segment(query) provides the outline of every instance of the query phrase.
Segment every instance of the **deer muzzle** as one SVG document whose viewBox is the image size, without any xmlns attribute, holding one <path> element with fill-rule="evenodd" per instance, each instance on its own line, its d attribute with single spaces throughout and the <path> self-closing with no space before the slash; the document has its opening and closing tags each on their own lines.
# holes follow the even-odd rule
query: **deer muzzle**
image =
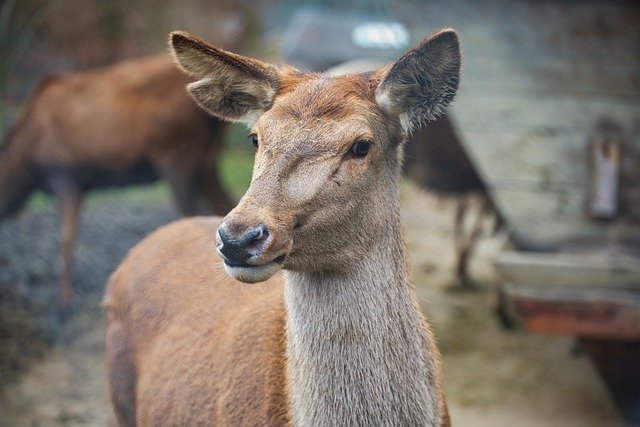
<svg viewBox="0 0 640 427">
<path fill-rule="evenodd" d="M 226 219 L 218 228 L 216 238 L 216 250 L 223 260 L 225 271 L 232 277 L 243 282 L 250 283 L 265 281 L 282 268 L 287 253 L 278 249 L 277 234 L 266 225 L 261 223 L 257 225 L 248 226 L 242 223 Z"/>
</svg>

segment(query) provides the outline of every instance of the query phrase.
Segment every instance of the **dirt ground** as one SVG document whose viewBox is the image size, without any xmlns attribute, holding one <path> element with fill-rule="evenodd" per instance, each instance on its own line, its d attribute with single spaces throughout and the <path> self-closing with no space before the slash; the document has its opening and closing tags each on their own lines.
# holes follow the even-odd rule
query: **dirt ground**
<svg viewBox="0 0 640 427">
<path fill-rule="evenodd" d="M 569 339 L 532 336 L 502 328 L 492 312 L 492 291 L 496 278 L 490 261 L 505 240 L 504 235 L 490 236 L 486 232 L 471 265 L 471 272 L 476 283 L 477 290 L 462 290 L 452 282 L 453 250 L 452 228 L 455 200 L 437 198 L 407 184 L 403 190 L 404 217 L 413 258 L 414 275 L 426 312 L 432 321 L 443 355 L 446 387 L 453 423 L 458 426 L 611 426 L 622 425 L 612 403 L 589 360 L 577 351 Z M 113 423 L 107 396 L 103 360 L 103 327 L 98 305 L 100 290 L 87 291 L 85 315 L 75 316 L 82 326 L 80 332 L 68 335 L 64 342 L 55 346 L 29 368 L 19 379 L 4 387 L 0 396 L 0 426 L 46 426 L 109 425 Z M 99 216 L 98 223 L 107 226 L 106 215 L 113 216 L 112 207 L 99 205 L 89 210 L 84 217 Z M 156 223 L 145 219 L 139 226 L 119 224 L 132 239 Z M 92 251 L 91 247 L 100 244 L 100 240 L 81 233 L 81 251 Z M 99 255 L 90 256 L 80 255 L 77 265 L 81 271 L 87 270 Z M 146 205 L 146 209 L 161 209 L 157 222 L 173 217 L 166 206 L 156 207 Z M 84 228 L 97 223 L 89 218 L 82 223 Z M 55 224 L 49 224 L 50 233 L 55 233 Z M 122 249 L 117 249 L 115 254 L 122 257 Z M 491 228 L 487 219 L 487 231 Z"/>
<path fill-rule="evenodd" d="M 486 232 L 471 263 L 471 274 L 478 289 L 474 291 L 461 290 L 452 283 L 451 269 L 454 257 L 452 234 L 453 212 L 456 199 L 442 200 L 411 187 L 406 187 L 404 194 L 404 218 L 413 258 L 413 269 L 425 310 L 434 325 L 443 357 L 445 382 L 453 424 L 461 426 L 585 426 L 618 426 L 622 424 L 612 402 L 589 359 L 577 350 L 572 340 L 564 338 L 533 336 L 519 331 L 505 330 L 493 312 L 496 275 L 491 261 L 505 242 L 506 236 L 501 233 L 491 237 Z M 478 208 L 480 200 L 476 198 L 472 200 Z M 491 229 L 490 219 L 485 227 Z"/>
</svg>

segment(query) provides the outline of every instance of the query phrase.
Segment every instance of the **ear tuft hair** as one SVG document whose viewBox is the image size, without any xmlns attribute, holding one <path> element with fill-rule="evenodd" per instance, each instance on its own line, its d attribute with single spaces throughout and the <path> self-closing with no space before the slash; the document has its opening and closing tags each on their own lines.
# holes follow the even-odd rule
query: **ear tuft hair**
<svg viewBox="0 0 640 427">
<path fill-rule="evenodd" d="M 273 66 L 264 62 L 225 51 L 211 46 L 197 37 L 182 31 L 171 32 L 169 42 L 171 52 L 180 68 L 199 80 L 187 86 L 188 91 L 195 101 L 208 112 L 222 119 L 251 123 L 262 113 L 269 108 L 280 85 L 278 70 Z"/>
<path fill-rule="evenodd" d="M 406 132 L 416 129 L 426 121 L 432 120 L 450 104 L 454 97 L 459 85 L 461 62 L 460 46 L 457 34 L 453 29 L 444 29 L 434 33 L 400 58 L 387 69 L 376 90 L 376 102 L 388 113 L 398 116 Z"/>
</svg>

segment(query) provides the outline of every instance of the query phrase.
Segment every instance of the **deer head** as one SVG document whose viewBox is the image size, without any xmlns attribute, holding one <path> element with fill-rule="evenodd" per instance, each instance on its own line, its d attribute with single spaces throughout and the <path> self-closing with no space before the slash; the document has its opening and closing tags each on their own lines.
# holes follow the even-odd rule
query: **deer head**
<svg viewBox="0 0 640 427">
<path fill-rule="evenodd" d="M 446 29 L 433 34 L 392 64 L 371 73 L 334 77 L 318 74 L 303 74 L 290 67 L 279 67 L 214 48 L 193 36 L 182 32 L 172 32 L 170 42 L 173 54 L 182 69 L 200 79 L 188 86 L 189 93 L 201 107 L 218 118 L 247 123 L 256 152 L 251 185 L 236 208 L 224 220 L 216 233 L 217 249 L 224 261 L 226 270 L 233 278 L 250 283 L 264 281 L 282 268 L 300 271 L 343 271 L 358 267 L 358 263 L 398 217 L 398 184 L 406 136 L 412 129 L 433 118 L 452 101 L 458 86 L 461 60 L 458 38 L 454 30 Z"/>
</svg>

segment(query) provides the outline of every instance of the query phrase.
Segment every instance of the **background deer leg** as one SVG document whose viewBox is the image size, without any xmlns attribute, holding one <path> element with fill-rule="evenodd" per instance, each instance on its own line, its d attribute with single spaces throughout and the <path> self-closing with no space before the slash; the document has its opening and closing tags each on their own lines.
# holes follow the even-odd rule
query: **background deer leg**
<svg viewBox="0 0 640 427">
<path fill-rule="evenodd" d="M 159 175 L 169 183 L 176 208 L 182 216 L 192 216 L 204 213 L 202 209 L 196 187 L 197 183 L 193 166 L 183 159 L 180 161 L 170 154 L 161 156 L 155 159 L 154 163 Z"/>
<path fill-rule="evenodd" d="M 199 159 L 197 177 L 197 186 L 201 202 L 206 207 L 206 211 L 214 214 L 223 216 L 230 212 L 232 208 L 236 206 L 237 202 L 225 191 L 219 176 L 217 165 L 224 145 L 224 136 L 228 129 L 228 124 L 217 120 L 210 121 L 210 141 L 205 142 L 205 154 Z"/>
<path fill-rule="evenodd" d="M 468 234 L 465 231 L 465 218 L 469 211 L 470 205 L 468 197 L 464 197 L 462 200 L 458 201 L 456 208 L 454 230 L 454 235 L 456 250 L 456 262 L 454 271 L 457 282 L 464 286 L 471 286 L 472 284 L 468 271 L 470 259 L 476 246 L 483 228 L 483 221 L 486 214 L 492 210 L 490 201 L 486 198 L 482 199 L 480 209 L 472 224 Z"/>
<path fill-rule="evenodd" d="M 169 157 L 157 158 L 156 165 L 158 172 L 170 185 L 175 203 L 181 215 L 186 216 L 215 213 L 221 215 L 228 213 L 235 204 L 223 188 L 220 181 L 214 160 L 202 162 L 202 156 L 212 156 L 206 153 L 200 154 L 201 158 L 197 159 L 190 157 L 181 158 Z"/>
<path fill-rule="evenodd" d="M 60 273 L 59 282 L 59 299 L 58 304 L 60 312 L 64 317 L 69 308 L 73 294 L 71 280 L 71 276 L 73 260 L 73 253 L 78 223 L 82 202 L 82 197 L 79 190 L 70 181 L 66 180 L 57 180 L 52 187 L 54 191 L 61 219 L 59 258 Z"/>
<path fill-rule="evenodd" d="M 203 213 L 199 203 L 199 197 L 196 190 L 196 180 L 189 176 L 183 176 L 175 174 L 171 177 L 167 177 L 176 206 L 181 215 L 186 216 L 194 216 Z"/>
<path fill-rule="evenodd" d="M 176 208 L 182 216 L 193 216 L 201 214 L 206 214 L 212 212 L 202 201 L 198 191 L 198 172 L 199 166 L 197 161 L 193 157 L 188 155 L 181 157 L 173 153 L 164 153 L 155 158 L 153 162 L 159 175 L 169 183 Z"/>
<path fill-rule="evenodd" d="M 223 188 L 216 167 L 203 167 L 198 177 L 198 187 L 202 196 L 208 204 L 210 204 L 213 213 L 219 215 L 226 215 L 236 204 Z"/>
<path fill-rule="evenodd" d="M 458 272 L 463 284 L 471 285 L 472 283 L 468 270 L 469 262 L 470 259 L 473 254 L 480 237 L 483 227 L 483 221 L 486 215 L 493 209 L 490 201 L 487 197 L 483 197 L 479 211 L 472 226 L 470 234 L 466 241 L 466 247 L 464 251 L 464 257 L 461 257 L 461 265 L 459 266 L 460 270 Z"/>
<path fill-rule="evenodd" d="M 469 202 L 467 198 L 463 196 L 456 200 L 456 207 L 454 219 L 454 248 L 455 252 L 454 263 L 454 268 L 455 282 L 462 285 L 466 285 L 467 264 L 469 245 L 465 234 L 464 225 L 464 220 L 469 207 Z"/>
</svg>

